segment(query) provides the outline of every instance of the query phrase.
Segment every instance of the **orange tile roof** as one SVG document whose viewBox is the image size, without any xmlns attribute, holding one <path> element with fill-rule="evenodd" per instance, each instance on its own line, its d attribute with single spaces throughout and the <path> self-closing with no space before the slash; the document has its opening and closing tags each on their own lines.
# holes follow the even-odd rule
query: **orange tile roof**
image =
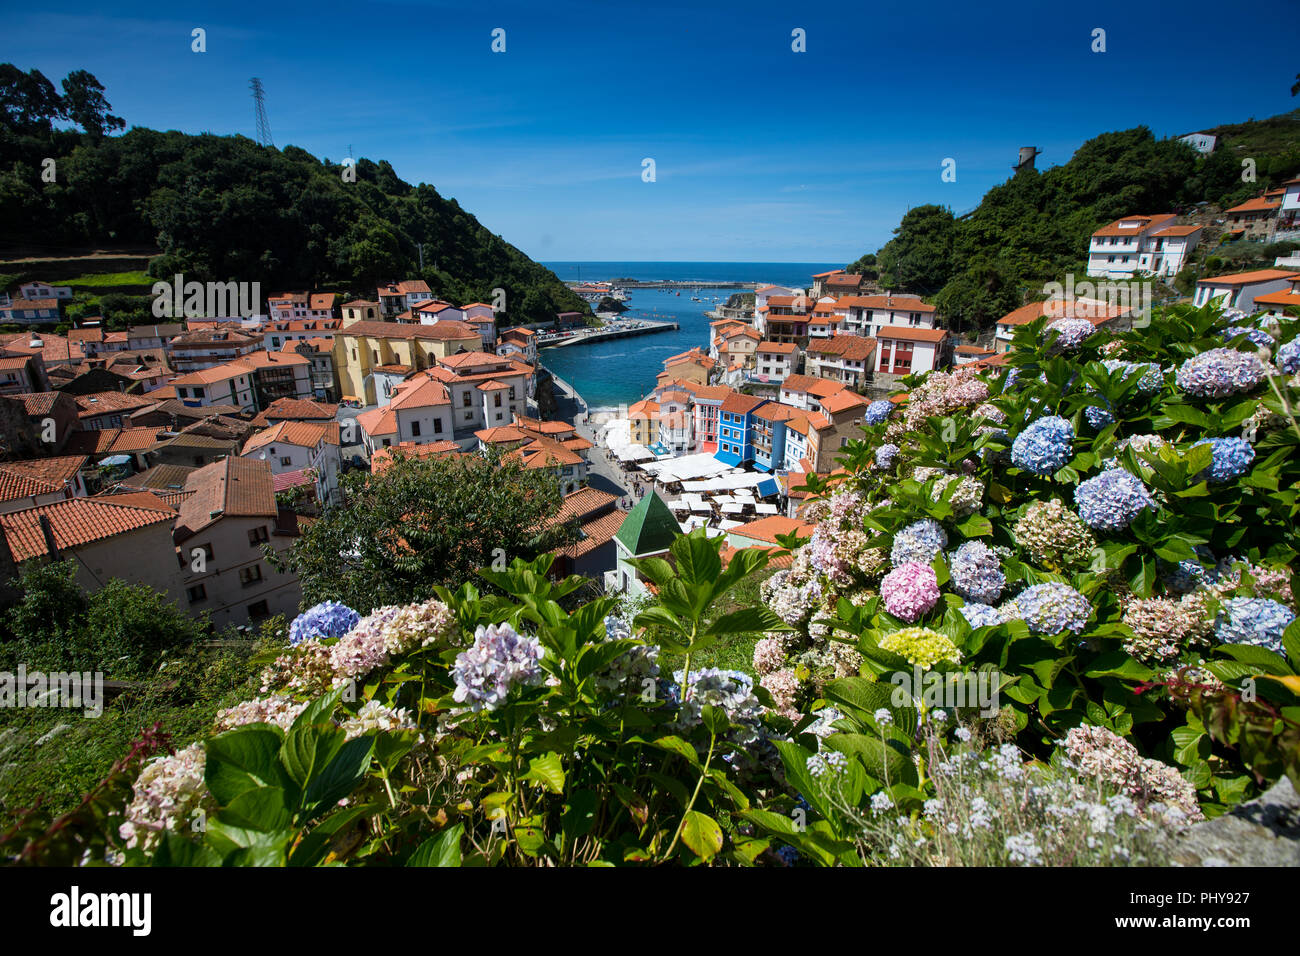
<svg viewBox="0 0 1300 956">
<path fill-rule="evenodd" d="M 407 441 L 377 450 L 372 458 L 371 465 L 372 474 L 381 474 L 393 465 L 399 454 L 403 457 L 420 458 L 450 454 L 458 455 L 463 453 L 459 443 L 449 440 L 438 440 L 421 444 Z"/>
<path fill-rule="evenodd" d="M 888 326 L 884 326 L 877 331 L 877 340 L 894 340 L 936 343 L 940 342 L 947 338 L 948 334 L 947 330 Z"/>
<path fill-rule="evenodd" d="M 399 384 L 394 390 L 388 407 L 395 410 L 401 408 L 411 409 L 443 406 L 452 404 L 450 394 L 446 386 L 431 377 L 422 376 Z"/>
<path fill-rule="evenodd" d="M 777 535 L 787 535 L 793 532 L 802 537 L 810 537 L 816 526 L 780 515 L 773 515 L 731 528 L 727 533 L 733 535 L 765 541 L 777 545 Z"/>
<path fill-rule="evenodd" d="M 837 382 L 820 377 L 797 374 L 788 376 L 781 384 L 781 389 L 796 392 L 805 392 L 820 398 L 837 392 L 846 390 L 848 386 L 842 382 Z"/>
<path fill-rule="evenodd" d="M 848 307 L 929 313 L 936 312 L 935 306 L 923 302 L 920 297 L 908 294 L 898 293 L 891 295 L 853 296 L 839 298 L 837 307 Z"/>
<path fill-rule="evenodd" d="M 270 444 L 279 443 L 312 449 L 323 440 L 328 444 L 340 445 L 340 427 L 338 422 L 323 423 L 319 422 L 283 421 L 250 437 L 243 447 L 241 454 L 246 455 L 252 451 Z"/>
<path fill-rule="evenodd" d="M 158 444 L 161 429 L 157 427 L 143 426 L 72 432 L 64 450 L 71 452 L 90 455 L 134 453 L 151 449 Z"/>
<path fill-rule="evenodd" d="M 355 419 L 360 427 L 371 437 L 382 436 L 396 433 L 397 427 L 395 412 L 390 405 L 374 408 L 357 415 Z"/>
<path fill-rule="evenodd" d="M 1271 200 L 1265 197 L 1255 197 L 1239 205 L 1226 210 L 1227 213 L 1253 212 L 1260 211 L 1271 211 L 1277 209 L 1281 202 L 1276 200 Z"/>
<path fill-rule="evenodd" d="M 754 412 L 754 417 L 768 422 L 784 422 L 796 417 L 802 417 L 802 410 L 777 402 L 770 402 Z"/>
<path fill-rule="evenodd" d="M 757 347 L 757 352 L 762 353 L 791 354 L 795 352 L 797 347 L 792 343 L 763 342 Z"/>
<path fill-rule="evenodd" d="M 1164 225 L 1171 225 L 1176 218 L 1175 214 L 1161 214 L 1157 215 L 1133 215 L 1122 217 L 1109 224 L 1098 229 L 1091 234 L 1095 237 L 1130 236 L 1139 235 L 1145 231 Z M 1139 224 L 1135 227 L 1125 228 L 1120 227 L 1120 222 L 1135 222 Z"/>
<path fill-rule="evenodd" d="M 132 411 L 155 404 L 154 400 L 140 396 L 113 391 L 73 396 L 79 410 L 79 418 L 87 418 L 103 414 L 126 411 Z"/>
<path fill-rule="evenodd" d="M 275 518 L 277 513 L 272 472 L 269 463 L 255 459 L 229 456 L 214 463 L 198 468 L 187 477 L 185 490 L 195 492 L 180 506 L 174 537 L 178 544 L 224 517 L 260 517 Z"/>
<path fill-rule="evenodd" d="M 1283 279 L 1300 279 L 1300 272 L 1274 269 L 1264 269 L 1247 272 L 1211 277 L 1199 280 L 1197 285 L 1215 286 L 1222 285 L 1241 285 Z"/>
<path fill-rule="evenodd" d="M 1193 225 L 1178 225 L 1168 226 L 1153 233 L 1152 235 L 1158 237 L 1178 237 L 1189 236 L 1204 229 L 1202 225 L 1191 224 Z"/>
<path fill-rule="evenodd" d="M 849 390 L 845 390 L 820 399 L 821 408 L 825 411 L 835 414 L 857 407 L 864 407 L 870 403 L 863 397 Z"/>
<path fill-rule="evenodd" d="M 758 397 L 735 392 L 726 398 L 720 407 L 722 412 L 734 414 L 747 414 L 763 404 L 766 400 Z"/>
<path fill-rule="evenodd" d="M 521 429 L 513 425 L 484 428 L 475 432 L 475 437 L 485 444 L 499 444 L 526 440 L 528 434 Z"/>
<path fill-rule="evenodd" d="M 56 547 L 63 551 L 157 524 L 170 523 L 176 516 L 175 509 L 151 495 L 143 493 L 90 498 L 80 497 L 0 515 L 0 528 L 17 563 L 48 554 L 40 522 L 42 516 L 49 518 Z"/>
<path fill-rule="evenodd" d="M 445 320 L 432 325 L 366 320 L 361 320 L 341 330 L 337 333 L 343 336 L 389 338 L 412 340 L 420 339 L 446 341 L 455 341 L 481 338 L 476 329 L 465 323 L 453 320 Z"/>
<path fill-rule="evenodd" d="M 836 335 L 828 338 L 810 341 L 806 351 L 815 355 L 831 355 L 853 361 L 868 361 L 874 353 L 877 343 L 876 338 L 868 338 L 852 335 Z"/>
</svg>

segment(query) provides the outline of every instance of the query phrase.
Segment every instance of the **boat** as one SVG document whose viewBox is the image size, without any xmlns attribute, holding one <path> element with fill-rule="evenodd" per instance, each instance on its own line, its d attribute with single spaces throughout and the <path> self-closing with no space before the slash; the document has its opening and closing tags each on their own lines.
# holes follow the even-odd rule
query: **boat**
<svg viewBox="0 0 1300 956">
<path fill-rule="evenodd" d="M 674 294 L 679 297 L 680 297 L 680 293 L 679 291 Z"/>
</svg>

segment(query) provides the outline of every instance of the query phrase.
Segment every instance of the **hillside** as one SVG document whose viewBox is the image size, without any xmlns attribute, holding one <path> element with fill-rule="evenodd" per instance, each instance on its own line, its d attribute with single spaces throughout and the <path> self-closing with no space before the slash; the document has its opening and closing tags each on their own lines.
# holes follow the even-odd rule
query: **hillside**
<svg viewBox="0 0 1300 956">
<path fill-rule="evenodd" d="M 1208 203 L 1210 211 L 1234 205 L 1291 176 L 1300 168 L 1300 110 L 1281 116 L 1207 130 L 1220 136 L 1219 149 L 1205 157 L 1177 139 L 1159 139 L 1146 127 L 1102 134 L 1084 143 L 1066 163 L 1043 170 L 1024 170 L 987 192 L 974 212 L 960 220 L 944 207 L 929 204 L 908 210 L 894 236 L 875 256 L 863 256 L 848 269 L 866 274 L 877 269 L 882 286 L 929 296 L 958 331 L 985 328 L 1035 294 L 1043 282 L 1082 266 L 1091 233 L 1099 226 L 1127 214 L 1192 210 L 1197 203 Z M 1243 182 L 1241 159 L 1248 156 L 1256 161 L 1256 182 Z"/>
<path fill-rule="evenodd" d="M 53 129 L 51 121 L 61 114 L 23 103 L 13 67 L 0 64 L 0 103 L 11 121 L 0 125 L 0 259 L 48 256 L 51 248 L 152 247 L 161 251 L 148 265 L 154 277 L 180 273 L 204 281 L 261 281 L 264 293 L 282 289 L 327 288 L 372 299 L 377 282 L 421 275 L 436 294 L 456 302 L 491 301 L 494 287 L 506 290 L 506 311 L 513 321 L 543 321 L 560 311 L 590 311 L 548 270 L 487 229 L 457 203 L 430 185 L 406 183 L 387 162 L 357 159 L 354 182 L 344 182 L 345 166 L 322 160 L 297 147 L 268 148 L 242 136 L 196 135 L 134 127 L 121 136 Z M 46 158 L 55 159 L 56 182 L 41 180 Z M 425 268 L 419 269 L 421 243 Z"/>
</svg>

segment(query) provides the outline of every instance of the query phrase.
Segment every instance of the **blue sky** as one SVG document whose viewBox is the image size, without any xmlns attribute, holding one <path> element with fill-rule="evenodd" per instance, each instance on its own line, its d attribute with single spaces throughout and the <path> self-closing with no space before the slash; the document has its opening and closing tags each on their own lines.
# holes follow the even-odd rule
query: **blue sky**
<svg viewBox="0 0 1300 956">
<path fill-rule="evenodd" d="M 1063 163 L 1080 143 L 1099 132 L 1147 124 L 1160 136 L 1282 112 L 1300 106 L 1288 93 L 1300 60 L 1284 54 L 1300 37 L 1293 3 L 1253 4 L 1234 26 L 1232 8 L 1209 2 L 801 3 L 590 2 L 539 0 L 523 3 L 351 2 L 256 4 L 206 3 L 50 3 L 6 12 L 6 58 L 58 80 L 73 68 L 88 68 L 105 85 L 115 113 L 133 124 L 192 132 L 255 134 L 248 77 L 262 77 L 276 145 L 296 144 L 319 156 L 388 159 L 405 180 L 432 184 L 537 260 L 849 261 L 882 245 L 908 207 L 935 202 L 963 212 L 1007 175 L 1020 145 L 1038 145 L 1040 167 Z M 1249 67 L 1228 52 L 1232 37 L 1269 37 Z M 191 29 L 206 29 L 207 52 L 191 53 Z M 956 159 L 957 182 L 940 181 L 943 159 Z M 1106 53 L 1091 52 L 1093 28 L 1106 29 Z M 491 31 L 505 29 L 506 52 L 491 52 Z M 642 182 L 642 159 L 655 159 L 657 181 Z M 793 29 L 805 30 L 807 53 L 791 51 Z"/>
</svg>

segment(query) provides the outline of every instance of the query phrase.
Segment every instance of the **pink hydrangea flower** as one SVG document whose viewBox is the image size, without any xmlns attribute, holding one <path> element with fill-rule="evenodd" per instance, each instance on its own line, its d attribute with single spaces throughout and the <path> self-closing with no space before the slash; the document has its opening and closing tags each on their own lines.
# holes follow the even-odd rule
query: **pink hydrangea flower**
<svg viewBox="0 0 1300 956">
<path fill-rule="evenodd" d="M 893 615 L 910 623 L 915 621 L 923 614 L 932 610 L 939 600 L 940 594 L 935 573 L 931 567 L 915 562 L 906 562 L 883 577 L 880 591 L 885 608 Z"/>
</svg>

